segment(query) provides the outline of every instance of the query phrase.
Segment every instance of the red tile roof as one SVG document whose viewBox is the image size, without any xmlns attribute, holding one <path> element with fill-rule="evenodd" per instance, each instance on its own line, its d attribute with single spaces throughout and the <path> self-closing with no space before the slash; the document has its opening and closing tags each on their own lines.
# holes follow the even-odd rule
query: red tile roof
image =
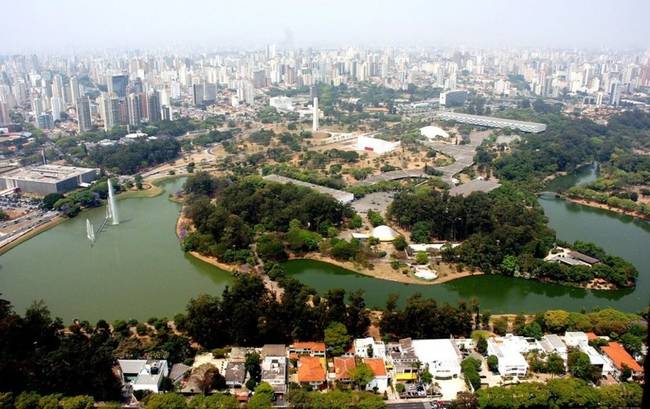
<svg viewBox="0 0 650 409">
<path fill-rule="evenodd" d="M 324 352 L 326 349 L 325 343 L 321 342 L 295 342 L 289 347 L 292 349 L 309 350 L 319 352 Z"/>
<path fill-rule="evenodd" d="M 614 364 L 617 369 L 622 370 L 624 364 L 634 372 L 642 372 L 642 368 L 634 359 L 624 348 L 620 343 L 616 342 L 610 342 L 608 345 L 601 348 L 604 353 L 612 360 Z"/>
<path fill-rule="evenodd" d="M 590 341 L 595 340 L 599 338 L 596 334 L 592 332 L 585 333 L 589 342 Z"/>
<path fill-rule="evenodd" d="M 321 358 L 316 357 L 304 356 L 299 359 L 297 376 L 300 383 L 317 382 L 325 382 L 326 378 L 326 374 L 324 369 L 321 363 Z"/>
<path fill-rule="evenodd" d="M 350 379 L 350 373 L 356 366 L 355 357 L 335 357 L 333 361 L 334 361 L 334 367 L 337 380 L 345 380 Z"/>
<path fill-rule="evenodd" d="M 375 376 L 386 376 L 387 375 L 385 364 L 383 359 L 379 358 L 364 358 L 363 362 L 370 368 Z"/>
</svg>

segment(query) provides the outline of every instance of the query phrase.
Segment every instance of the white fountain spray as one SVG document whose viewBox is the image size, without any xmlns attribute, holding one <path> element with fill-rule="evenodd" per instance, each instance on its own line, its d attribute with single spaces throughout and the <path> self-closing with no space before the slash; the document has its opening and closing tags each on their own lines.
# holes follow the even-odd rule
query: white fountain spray
<svg viewBox="0 0 650 409">
<path fill-rule="evenodd" d="M 109 177 L 108 182 L 108 198 L 107 213 L 107 218 L 110 218 L 112 225 L 119 225 L 119 218 L 111 181 Z"/>
</svg>

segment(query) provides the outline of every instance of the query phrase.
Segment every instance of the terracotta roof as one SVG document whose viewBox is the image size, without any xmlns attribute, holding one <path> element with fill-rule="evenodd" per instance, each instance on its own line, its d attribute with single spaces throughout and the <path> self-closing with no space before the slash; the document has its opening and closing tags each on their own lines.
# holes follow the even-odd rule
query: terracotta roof
<svg viewBox="0 0 650 409">
<path fill-rule="evenodd" d="M 607 346 L 603 346 L 601 349 L 613 362 L 617 369 L 622 370 L 624 364 L 634 372 L 642 372 L 642 368 L 634 359 L 624 348 L 620 343 L 616 342 L 610 342 Z"/>
<path fill-rule="evenodd" d="M 310 350 L 320 352 L 324 352 L 326 349 L 325 343 L 321 342 L 295 342 L 289 347 L 293 349 Z"/>
<path fill-rule="evenodd" d="M 356 363 L 354 357 L 335 357 L 333 361 L 334 361 L 334 366 L 336 378 L 338 380 L 346 379 L 350 379 L 350 372 L 356 367 Z"/>
<path fill-rule="evenodd" d="M 326 378 L 325 370 L 321 364 L 321 360 L 317 357 L 304 356 L 300 358 L 298 365 L 298 372 L 297 374 L 299 382 L 303 383 L 312 382 L 325 382 Z"/>
<path fill-rule="evenodd" d="M 586 333 L 586 334 L 588 341 L 592 341 L 597 339 L 599 338 L 596 334 L 592 332 L 591 332 Z"/>
<path fill-rule="evenodd" d="M 385 364 L 383 359 L 379 358 L 365 358 L 363 361 L 372 371 L 375 376 L 386 376 L 387 373 L 386 370 Z"/>
</svg>

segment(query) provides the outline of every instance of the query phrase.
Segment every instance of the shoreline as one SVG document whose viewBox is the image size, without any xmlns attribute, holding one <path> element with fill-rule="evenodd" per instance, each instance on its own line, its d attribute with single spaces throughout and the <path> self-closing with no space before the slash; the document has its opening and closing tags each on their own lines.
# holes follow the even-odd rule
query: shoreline
<svg viewBox="0 0 650 409">
<path fill-rule="evenodd" d="M 58 215 L 51 220 L 35 228 L 30 230 L 10 241 L 6 243 L 0 247 L 0 255 L 4 254 L 17 246 L 42 233 L 69 219 L 63 215 Z"/>
<path fill-rule="evenodd" d="M 289 261 L 308 260 L 317 261 L 329 264 L 346 269 L 358 274 L 377 279 L 405 284 L 427 285 L 431 286 L 445 283 L 462 278 L 473 276 L 484 275 L 485 273 L 479 271 L 473 272 L 466 270 L 459 273 L 455 273 L 446 275 L 433 280 L 426 280 L 417 278 L 411 275 L 405 275 L 399 270 L 394 270 L 388 262 L 381 262 L 381 268 L 376 264 L 374 269 L 365 268 L 357 263 L 349 261 L 342 261 L 313 252 L 298 256 L 293 255 L 289 257 Z"/>
<path fill-rule="evenodd" d="M 650 216 L 642 214 L 637 211 L 629 210 L 616 207 L 612 207 L 606 204 L 593 200 L 587 199 L 580 197 L 576 197 L 565 195 L 557 194 L 566 201 L 572 203 L 581 205 L 593 208 L 597 208 L 615 213 L 632 217 L 637 219 L 646 221 L 650 221 Z"/>
<path fill-rule="evenodd" d="M 321 262 L 346 269 L 354 273 L 377 279 L 407 284 L 426 285 L 438 285 L 458 279 L 478 275 L 484 275 L 484 273 L 479 271 L 473 272 L 466 270 L 459 273 L 454 273 L 445 275 L 434 280 L 427 280 L 419 279 L 410 275 L 405 275 L 399 270 L 394 270 L 388 262 L 382 262 L 380 269 L 376 264 L 373 270 L 365 268 L 354 262 L 337 260 L 328 256 L 324 256 L 318 253 L 311 252 L 297 256 L 293 254 L 289 255 L 288 261 L 309 260 Z M 220 262 L 216 258 L 204 255 L 195 251 L 189 251 L 187 254 L 222 270 L 233 273 L 239 271 L 238 265 Z M 189 220 L 183 214 L 181 209 L 175 228 L 175 232 L 178 239 L 181 240 L 181 229 L 189 224 Z"/>
</svg>

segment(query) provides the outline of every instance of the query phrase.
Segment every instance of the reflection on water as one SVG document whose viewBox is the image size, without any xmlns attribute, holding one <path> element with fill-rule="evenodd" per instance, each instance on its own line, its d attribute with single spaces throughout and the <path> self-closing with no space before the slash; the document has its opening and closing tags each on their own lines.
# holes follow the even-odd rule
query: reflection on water
<svg viewBox="0 0 650 409">
<path fill-rule="evenodd" d="M 592 241 L 610 253 L 622 257 L 633 263 L 640 272 L 636 288 L 612 291 L 595 291 L 510 277 L 488 275 L 469 277 L 434 286 L 401 284 L 362 276 L 328 264 L 305 260 L 287 262 L 285 266 L 288 272 L 319 291 L 337 287 L 349 290 L 360 288 L 365 289 L 368 305 L 383 306 L 390 293 L 400 294 L 402 302 L 416 291 L 441 302 L 454 302 L 476 298 L 482 307 L 496 313 L 505 312 L 533 312 L 556 308 L 576 310 L 610 306 L 624 310 L 636 312 L 647 306 L 650 299 L 650 223 L 604 210 L 591 208 L 567 202 L 547 193 L 539 201 L 549 219 L 550 226 L 556 230 L 559 239 L 572 242 L 576 240 Z M 546 188 L 556 190 L 596 179 L 596 166 L 588 166 L 579 169 L 575 174 L 557 178 Z"/>
</svg>

